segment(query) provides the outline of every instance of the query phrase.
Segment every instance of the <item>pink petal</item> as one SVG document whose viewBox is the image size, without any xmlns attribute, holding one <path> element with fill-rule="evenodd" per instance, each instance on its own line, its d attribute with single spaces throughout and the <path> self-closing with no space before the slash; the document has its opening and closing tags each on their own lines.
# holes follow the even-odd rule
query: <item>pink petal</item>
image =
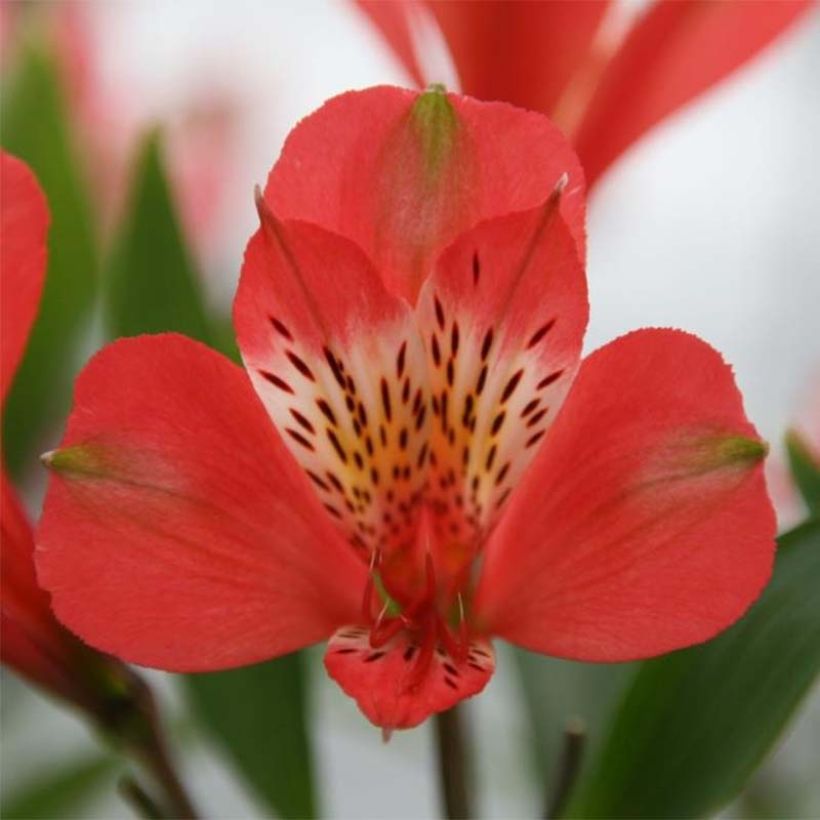
<svg viewBox="0 0 820 820">
<path fill-rule="evenodd" d="M 321 640 L 358 611 L 365 579 L 364 568 L 352 557 L 276 433 L 242 370 L 215 352 L 184 337 L 169 334 L 118 341 L 97 355 L 78 378 L 74 406 L 62 446 L 47 459 L 54 469 L 37 538 L 37 563 L 41 584 L 51 593 L 56 616 L 91 645 L 134 662 L 177 671 L 218 669 L 260 661 Z"/>
<path fill-rule="evenodd" d="M 775 517 L 766 492 L 761 463 L 765 447 L 746 418 L 730 370 L 713 348 L 681 331 L 643 329 L 616 340 L 585 359 L 559 417 L 489 543 L 475 606 L 488 631 L 535 651 L 581 660 L 618 661 L 651 656 L 706 640 L 738 619 L 762 590 L 770 574 L 774 551 Z"/>
</svg>

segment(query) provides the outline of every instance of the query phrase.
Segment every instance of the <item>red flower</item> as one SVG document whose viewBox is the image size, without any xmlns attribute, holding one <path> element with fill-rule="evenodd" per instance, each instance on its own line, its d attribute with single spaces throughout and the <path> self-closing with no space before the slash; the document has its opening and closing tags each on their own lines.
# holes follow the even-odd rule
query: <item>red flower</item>
<svg viewBox="0 0 820 820">
<path fill-rule="evenodd" d="M 441 78 L 423 72 L 416 35 L 421 19 L 432 14 L 448 45 L 465 93 L 487 100 L 503 100 L 547 114 L 572 138 L 591 186 L 614 160 L 648 130 L 752 58 L 814 5 L 810 0 L 758 0 L 754 2 L 719 0 L 656 0 L 622 38 L 618 5 L 604 0 L 532 2 L 500 0 L 399 0 L 357 0 L 380 30 L 419 87 Z"/>
<path fill-rule="evenodd" d="M 729 368 L 707 344 L 678 330 L 642 330 L 621 338 L 579 362 L 587 311 L 583 256 L 583 183 L 577 161 L 555 127 L 540 115 L 457 96 L 378 88 L 335 98 L 293 130 L 258 202 L 261 224 L 246 253 L 233 316 L 247 372 L 200 344 L 172 334 L 119 341 L 98 354 L 80 377 L 64 442 L 48 459 L 54 471 L 38 536 L 38 565 L 59 617 L 92 644 L 138 663 L 182 671 L 208 670 L 256 662 L 330 637 L 325 662 L 329 672 L 377 725 L 407 728 L 483 688 L 493 671 L 492 636 L 552 655 L 602 662 L 646 657 L 708 639 L 740 617 L 770 576 L 775 521 L 762 476 L 764 446 L 747 420 Z"/>
<path fill-rule="evenodd" d="M 87 709 L 102 709 L 99 685 L 107 678 L 111 684 L 119 664 L 108 659 L 90 660 L 92 653 L 53 618 L 47 594 L 38 587 L 34 569 L 32 528 L 7 476 L 3 473 L 0 478 L 2 549 L 2 588 L 0 594 L 0 627 L 2 631 L 0 654 L 2 661 L 36 684 Z M 0 399 L 4 400 L 24 350 L 37 310 L 44 281 L 46 261 L 46 237 L 49 219 L 45 198 L 28 166 L 3 151 L 0 155 L 0 236 L 2 240 L 2 273 L 0 277 L 2 321 L 0 348 L 2 371 L 2 392 Z M 98 680 L 96 686 L 90 683 L 92 676 Z"/>
</svg>

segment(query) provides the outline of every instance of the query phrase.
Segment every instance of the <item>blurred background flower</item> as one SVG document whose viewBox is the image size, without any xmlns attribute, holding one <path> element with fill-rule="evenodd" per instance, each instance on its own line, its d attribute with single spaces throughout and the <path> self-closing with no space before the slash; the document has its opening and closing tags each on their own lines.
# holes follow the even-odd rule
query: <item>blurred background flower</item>
<svg viewBox="0 0 820 820">
<path fill-rule="evenodd" d="M 425 48 L 418 69 L 380 35 L 369 14 L 351 2 L 191 2 L 1 3 L 2 147 L 29 161 L 47 194 L 53 217 L 48 284 L 29 352 L 9 397 L 4 424 L 4 457 L 31 510 L 37 510 L 43 479 L 36 455 L 57 443 L 69 401 L 71 379 L 90 352 L 111 336 L 172 326 L 231 351 L 226 321 L 247 238 L 256 226 L 252 187 L 264 180 L 292 124 L 336 92 L 384 82 L 406 85 L 433 80 L 493 95 L 492 74 L 475 77 L 493 61 L 475 58 L 469 70 L 453 34 L 454 3 L 413 23 Z M 820 72 L 820 14 L 813 6 L 738 71 L 642 135 L 616 162 L 600 161 L 588 222 L 591 319 L 585 352 L 637 325 L 686 327 L 722 350 L 735 369 L 750 417 L 786 463 L 781 441 L 791 425 L 808 432 L 818 419 L 816 401 L 800 421 L 820 356 L 816 314 L 820 298 L 820 164 L 815 156 L 820 120 L 815 80 Z M 259 667 L 187 680 L 151 673 L 187 750 L 182 767 L 211 816 L 305 815 L 317 811 L 334 816 L 430 816 L 436 813 L 435 782 L 430 773 L 430 728 L 395 736 L 387 750 L 351 704 L 313 672 L 317 659 L 311 652 Z M 539 810 L 567 716 L 582 713 L 594 748 L 615 698 L 633 674 L 632 668 L 520 658 L 497 675 L 485 698 L 471 707 L 482 812 L 489 816 L 535 816 Z M 3 816 L 124 817 L 130 812 L 112 790 L 113 769 L 77 720 L 3 672 Z M 745 816 L 814 816 L 820 813 L 820 793 L 815 778 L 820 752 L 820 706 L 816 696 L 801 709 L 788 738 L 726 813 Z M 741 19 L 689 56 L 692 65 L 705 65 L 743 39 Z M 627 2 L 606 13 L 615 39 L 646 11 L 645 3 Z M 569 107 L 557 115 L 580 134 L 582 118 Z M 786 501 L 783 516 L 801 517 L 797 503 Z M 556 111 L 553 101 L 516 100 Z M 605 115 L 590 130 L 610 128 Z"/>
</svg>

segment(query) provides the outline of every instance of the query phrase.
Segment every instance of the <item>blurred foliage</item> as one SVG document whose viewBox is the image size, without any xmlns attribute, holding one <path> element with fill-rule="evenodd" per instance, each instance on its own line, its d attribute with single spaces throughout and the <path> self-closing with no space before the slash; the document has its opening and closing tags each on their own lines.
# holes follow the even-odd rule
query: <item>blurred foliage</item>
<svg viewBox="0 0 820 820">
<path fill-rule="evenodd" d="M 179 218 L 174 208 L 161 152 L 159 132 L 153 132 L 145 138 L 134 167 L 133 181 L 124 219 L 105 267 L 104 321 L 108 337 L 129 336 L 173 330 L 213 345 L 214 336 L 207 316 L 198 274 L 184 240 Z"/>
<path fill-rule="evenodd" d="M 164 168 L 160 135 L 155 132 L 147 136 L 138 155 L 126 212 L 105 270 L 104 323 L 111 337 L 168 331 L 180 332 L 216 346 L 235 358 L 235 343 L 225 320 L 210 315 L 202 294 L 201 279 L 185 241 Z M 310 818 L 314 813 L 313 771 L 304 692 L 306 658 L 297 654 L 262 664 L 224 672 L 187 676 L 185 689 L 200 719 L 223 747 L 249 785 L 279 815 Z"/>
<path fill-rule="evenodd" d="M 792 431 L 787 435 L 786 444 L 791 472 L 797 487 L 811 515 L 815 517 L 820 516 L 820 467 L 813 458 L 806 443 L 797 432 Z"/>
<path fill-rule="evenodd" d="M 618 696 L 622 691 L 634 668 L 635 664 L 591 664 L 553 658 L 517 649 L 512 649 L 528 719 L 532 752 L 533 776 L 536 781 L 549 780 L 558 765 L 563 747 L 564 730 L 569 720 L 580 719 L 585 728 L 586 738 L 583 766 L 587 764 L 603 737 L 605 726 Z"/>
<path fill-rule="evenodd" d="M 186 680 L 188 693 L 196 711 L 222 745 L 238 770 L 277 816 L 309 818 L 316 816 L 313 782 L 312 754 L 305 728 L 307 709 L 305 690 L 306 658 L 304 653 L 295 653 L 257 666 L 221 672 L 189 676 Z"/>
<path fill-rule="evenodd" d="M 88 327 L 94 301 L 98 264 L 89 193 L 79 168 L 69 125 L 67 106 L 54 60 L 31 42 L 24 47 L 18 62 L 4 79 L 0 112 L 0 141 L 5 149 L 29 163 L 46 193 L 51 214 L 47 278 L 39 314 L 4 409 L 3 428 L 4 453 L 7 466 L 16 476 L 38 454 L 45 431 L 58 423 L 69 407 L 72 380 L 78 368 L 79 343 Z"/>
<path fill-rule="evenodd" d="M 606 741 L 569 809 L 571 817 L 694 817 L 715 812 L 735 797 L 771 748 L 820 672 L 820 522 L 812 521 L 781 537 L 773 578 L 760 599 L 743 619 L 713 641 L 644 663 L 619 706 Z"/>
<path fill-rule="evenodd" d="M 0 815 L 7 820 L 52 820 L 58 817 L 65 820 L 87 816 L 85 811 L 89 803 L 96 797 L 103 787 L 111 782 L 120 765 L 112 756 L 94 755 L 81 758 L 55 770 L 50 770 L 33 780 L 22 789 L 12 793 L 0 806 Z"/>
</svg>

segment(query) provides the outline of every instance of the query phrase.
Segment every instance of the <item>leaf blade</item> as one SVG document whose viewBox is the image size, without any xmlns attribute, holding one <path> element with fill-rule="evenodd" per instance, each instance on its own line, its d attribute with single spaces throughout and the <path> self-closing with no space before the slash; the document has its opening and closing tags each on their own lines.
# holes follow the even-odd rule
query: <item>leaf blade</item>
<svg viewBox="0 0 820 820">
<path fill-rule="evenodd" d="M 316 816 L 312 753 L 306 727 L 308 706 L 305 693 L 305 653 L 295 653 L 262 664 L 228 671 L 189 676 L 185 679 L 187 695 L 196 712 L 225 751 L 237 770 L 254 790 L 278 816 L 308 818 Z"/>
<path fill-rule="evenodd" d="M 11 472 L 17 476 L 28 463 L 46 430 L 66 413 L 70 402 L 70 385 L 77 370 L 79 345 L 94 303 L 99 261 L 89 192 L 80 169 L 69 125 L 67 105 L 54 60 L 34 41 L 23 48 L 20 61 L 5 84 L 0 115 L 0 141 L 5 149 L 29 163 L 46 195 L 51 216 L 48 244 L 48 265 L 42 301 L 26 350 L 5 405 L 3 416 L 4 457 Z"/>
<path fill-rule="evenodd" d="M 201 280 L 185 241 L 181 224 L 176 211 L 162 156 L 161 140 L 158 132 L 151 132 L 144 140 L 138 153 L 126 211 L 105 270 L 104 314 L 107 333 L 110 338 L 176 330 L 206 343 L 212 343 L 214 336 L 202 295 Z"/>
<path fill-rule="evenodd" d="M 720 808 L 736 796 L 770 748 L 820 673 L 820 600 L 815 593 L 820 586 L 820 522 L 809 522 L 781 538 L 774 577 L 759 601 L 741 621 L 713 641 L 643 663 L 617 711 L 608 739 L 567 814 L 574 817 L 665 817 L 700 816 Z"/>
</svg>

